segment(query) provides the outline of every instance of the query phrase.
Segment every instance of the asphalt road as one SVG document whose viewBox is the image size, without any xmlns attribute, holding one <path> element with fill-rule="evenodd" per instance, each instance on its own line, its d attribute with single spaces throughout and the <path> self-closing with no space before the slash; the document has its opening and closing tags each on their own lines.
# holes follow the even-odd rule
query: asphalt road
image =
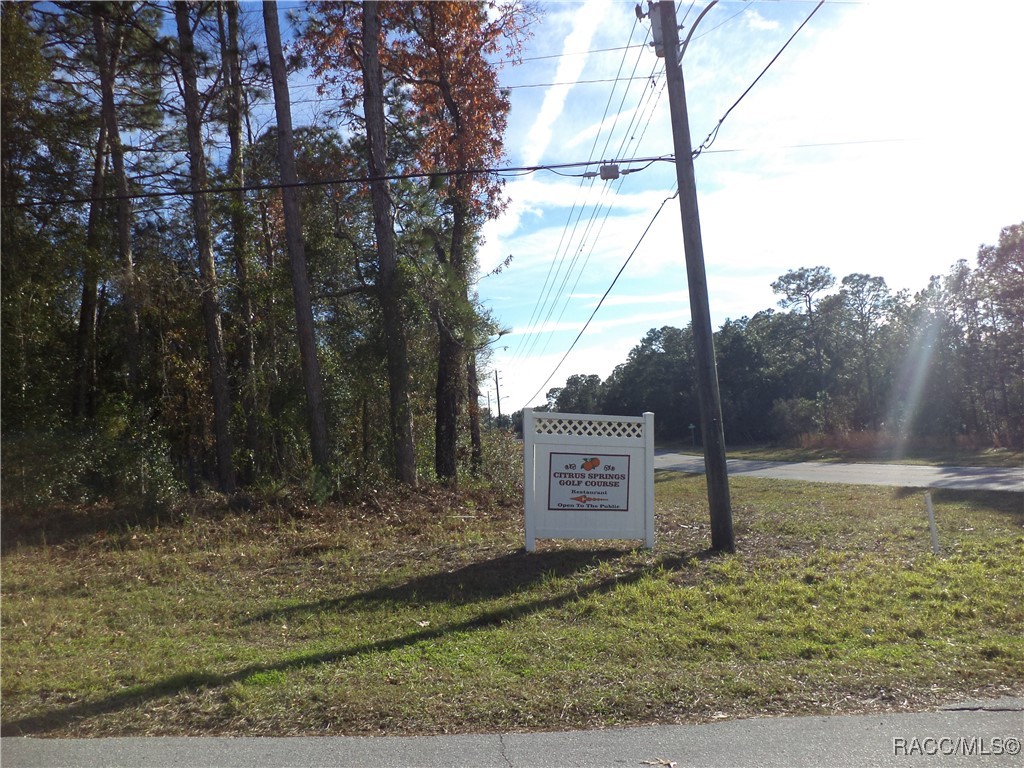
<svg viewBox="0 0 1024 768">
<path fill-rule="evenodd" d="M 773 767 L 802 768 L 871 768 L 877 766 L 1024 766 L 1020 743 L 1024 735 L 1024 699 L 966 703 L 934 712 L 731 720 L 699 725 L 660 726 L 570 732 L 410 737 L 214 738 L 122 738 L 71 740 L 8 738 L 0 739 L 0 757 L 4 768 L 171 768 L 251 768 L 327 768 L 399 768 L 406 765 L 427 768 L 514 768 L 660 766 L 715 768 Z"/>
<path fill-rule="evenodd" d="M 816 482 L 893 486 L 930 489 L 993 490 L 1024 492 L 1024 468 L 998 468 L 952 467 L 892 464 L 880 464 L 758 461 L 731 459 L 726 462 L 730 475 L 759 477 Z M 667 452 L 658 452 L 655 458 L 655 468 L 698 474 L 704 473 L 704 461 L 702 456 Z"/>
</svg>

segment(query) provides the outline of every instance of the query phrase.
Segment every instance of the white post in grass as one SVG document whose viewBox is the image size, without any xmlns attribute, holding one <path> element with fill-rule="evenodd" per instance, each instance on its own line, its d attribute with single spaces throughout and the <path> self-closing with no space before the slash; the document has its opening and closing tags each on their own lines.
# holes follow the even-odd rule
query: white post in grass
<svg viewBox="0 0 1024 768">
<path fill-rule="evenodd" d="M 935 519 L 931 493 L 926 491 L 925 496 L 926 507 L 930 530 L 932 551 L 934 555 L 939 555 L 939 547 L 937 529 Z"/>
</svg>

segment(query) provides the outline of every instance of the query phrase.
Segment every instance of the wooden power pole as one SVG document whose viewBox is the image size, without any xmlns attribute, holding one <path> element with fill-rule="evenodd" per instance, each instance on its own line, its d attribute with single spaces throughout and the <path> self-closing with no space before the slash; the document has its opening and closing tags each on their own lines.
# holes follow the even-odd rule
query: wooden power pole
<svg viewBox="0 0 1024 768">
<path fill-rule="evenodd" d="M 496 369 L 494 373 L 495 377 L 496 396 L 497 402 L 498 418 L 500 421 L 502 414 L 501 415 L 500 395 L 500 390 L 499 383 L 498 372 Z"/>
<path fill-rule="evenodd" d="M 697 380 L 712 535 L 711 546 L 714 551 L 733 552 L 735 547 L 725 448 L 723 419 L 713 340 L 689 126 L 683 75 L 679 58 L 679 37 L 674 0 L 662 0 L 649 5 L 657 52 L 665 57 L 667 87 L 669 95 L 687 277 L 697 368 Z M 658 40 L 658 26 L 662 36 Z"/>
</svg>

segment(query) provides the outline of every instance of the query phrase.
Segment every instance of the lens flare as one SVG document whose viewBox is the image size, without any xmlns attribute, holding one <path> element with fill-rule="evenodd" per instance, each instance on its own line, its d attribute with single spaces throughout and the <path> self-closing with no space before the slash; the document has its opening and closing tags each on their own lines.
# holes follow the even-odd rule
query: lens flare
<svg viewBox="0 0 1024 768">
<path fill-rule="evenodd" d="M 886 421 L 886 426 L 896 437 L 892 459 L 902 459 L 913 431 L 914 422 L 919 411 L 931 368 L 942 322 L 942 317 L 938 313 L 930 312 L 923 315 L 915 330 L 906 356 L 903 360 L 900 371 L 891 395 Z"/>
</svg>

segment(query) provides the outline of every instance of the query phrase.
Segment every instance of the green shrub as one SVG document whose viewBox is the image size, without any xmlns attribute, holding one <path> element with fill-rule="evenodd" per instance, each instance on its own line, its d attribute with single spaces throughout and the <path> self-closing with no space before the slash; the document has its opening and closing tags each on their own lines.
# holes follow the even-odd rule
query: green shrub
<svg viewBox="0 0 1024 768">
<path fill-rule="evenodd" d="M 148 508 L 167 506 L 184 492 L 183 485 L 176 479 L 167 444 L 151 431 L 126 426 L 122 429 L 82 432 L 67 430 L 42 433 L 30 433 L 4 439 L 3 481 L 5 499 L 35 506 L 58 502 L 78 504 L 108 501 L 141 505 Z"/>
</svg>

